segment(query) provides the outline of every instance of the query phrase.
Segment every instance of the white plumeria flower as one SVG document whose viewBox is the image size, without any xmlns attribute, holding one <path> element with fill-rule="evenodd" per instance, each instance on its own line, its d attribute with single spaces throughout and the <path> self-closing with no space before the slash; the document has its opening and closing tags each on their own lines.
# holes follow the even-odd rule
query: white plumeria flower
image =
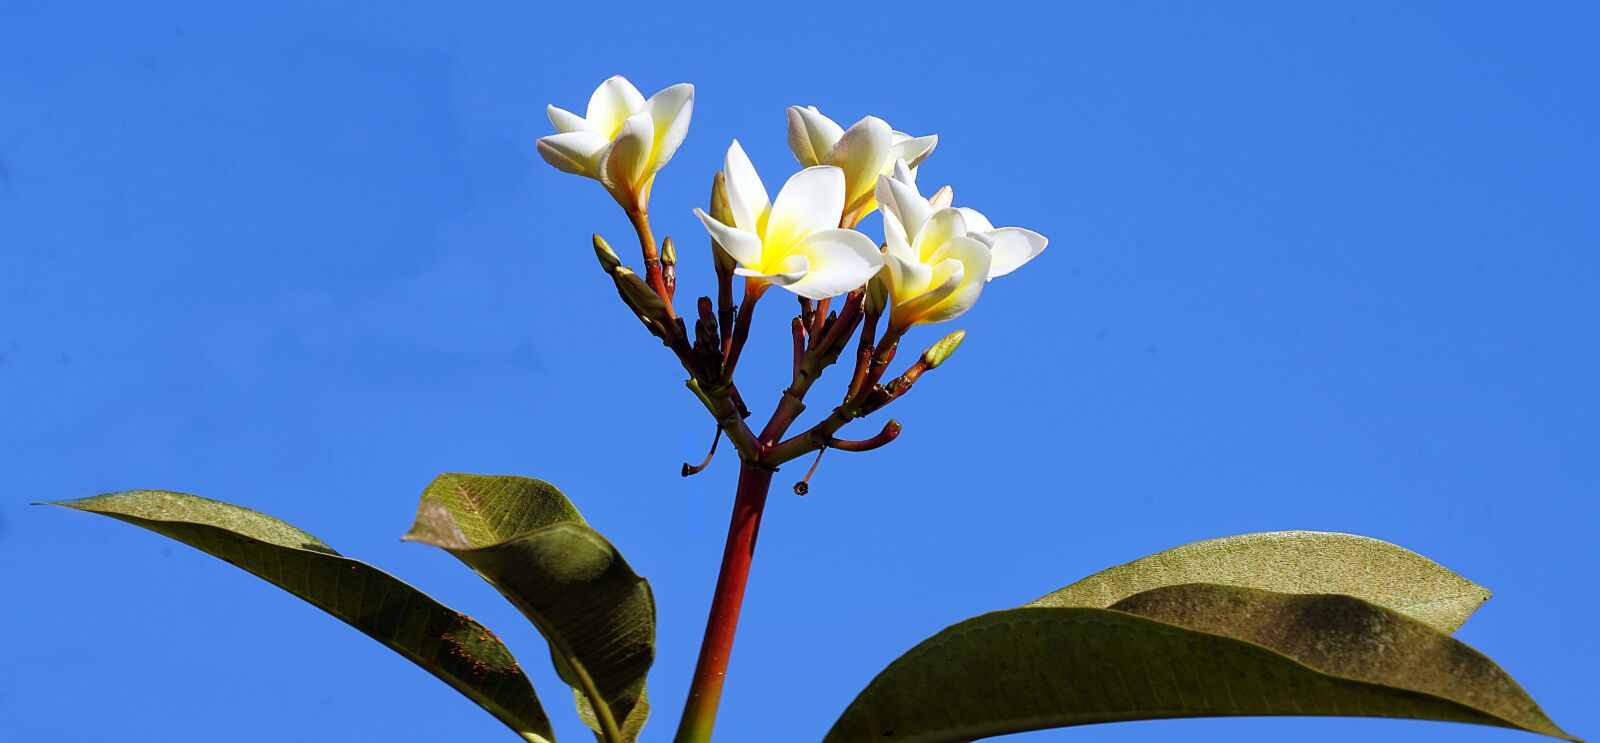
<svg viewBox="0 0 1600 743">
<path fill-rule="evenodd" d="M 1040 252 L 1048 241 L 1040 234 L 1019 228 L 995 229 L 986 217 L 972 209 L 950 207 L 950 191 L 944 188 L 931 199 L 923 199 L 915 185 L 910 167 L 902 161 L 896 163 L 894 175 L 880 178 L 876 191 L 884 216 L 886 240 L 884 269 L 881 274 L 889 291 L 891 328 L 903 329 L 912 325 L 940 322 L 959 316 L 974 305 L 988 280 L 1016 269 Z"/>
<path fill-rule="evenodd" d="M 558 170 L 597 179 L 620 200 L 628 199 L 641 208 L 647 201 L 654 175 L 672 156 L 687 134 L 692 112 L 694 89 L 691 84 L 683 83 L 666 88 L 647 100 L 629 81 L 619 75 L 607 79 L 592 94 L 583 117 L 550 104 L 547 114 L 559 133 L 538 139 L 537 149 L 545 160 Z"/>
<path fill-rule="evenodd" d="M 974 209 L 959 206 L 969 235 L 983 243 L 990 249 L 992 259 L 987 281 L 1011 273 L 1040 254 L 1049 243 L 1046 237 L 1034 231 L 1018 227 L 995 228 L 988 218 Z M 892 175 L 881 179 L 877 188 L 878 197 L 887 216 L 891 214 L 898 218 L 902 225 L 923 220 L 930 211 L 950 207 L 953 200 L 953 191 L 947 186 L 942 188 L 931 197 L 923 199 L 915 183 L 915 170 L 902 162 L 897 162 Z"/>
<path fill-rule="evenodd" d="M 769 202 L 766 189 L 741 146 L 735 140 L 727 152 L 724 174 L 733 225 L 724 224 L 699 209 L 694 210 L 716 243 L 738 263 L 735 273 L 782 287 L 802 297 L 817 300 L 859 288 L 881 268 L 884 258 L 872 240 L 862 233 L 838 227 L 846 202 L 846 172 L 832 165 L 809 167 L 789 178 L 774 201 Z"/>
<path fill-rule="evenodd" d="M 788 110 L 788 141 L 793 154 L 802 166 L 832 165 L 844 169 L 846 181 L 846 213 L 853 224 L 875 209 L 874 189 L 879 176 L 891 174 L 896 161 L 903 160 L 913 169 L 929 155 L 937 144 L 937 135 L 916 137 L 894 130 L 884 120 L 871 116 L 865 117 L 846 130 L 813 107 L 792 106 Z"/>
<path fill-rule="evenodd" d="M 975 303 L 982 291 L 991 263 L 989 249 L 968 234 L 964 216 L 954 208 L 924 211 L 921 221 L 908 228 L 892 215 L 885 213 L 886 247 L 881 275 L 888 290 L 891 333 L 914 325 L 946 321 L 959 316 Z"/>
</svg>

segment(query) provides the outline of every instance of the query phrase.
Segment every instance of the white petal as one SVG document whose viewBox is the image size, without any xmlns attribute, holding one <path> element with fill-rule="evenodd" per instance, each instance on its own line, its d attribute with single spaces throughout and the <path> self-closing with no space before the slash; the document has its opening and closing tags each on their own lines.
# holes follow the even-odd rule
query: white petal
<svg viewBox="0 0 1600 743">
<path fill-rule="evenodd" d="M 960 207 L 959 210 L 965 219 L 966 225 L 969 232 L 987 232 L 995 229 L 990 221 L 984 215 L 969 207 Z"/>
<path fill-rule="evenodd" d="M 960 264 L 962 278 L 953 292 L 927 309 L 917 322 L 922 323 L 940 322 L 952 319 L 968 310 L 977 300 L 986 282 L 991 266 L 991 256 L 987 247 L 971 237 L 958 237 L 951 240 L 935 254 L 936 268 L 936 279 L 942 268 L 954 273 L 952 264 Z"/>
<path fill-rule="evenodd" d="M 947 185 L 940 188 L 934 195 L 930 196 L 928 200 L 931 207 L 935 209 L 945 208 L 951 206 L 953 199 L 953 190 L 951 186 Z"/>
<path fill-rule="evenodd" d="M 890 177 L 910 185 L 915 186 L 915 170 L 908 164 L 904 158 L 896 157 L 893 164 Z"/>
<path fill-rule="evenodd" d="M 929 156 L 935 147 L 938 139 L 937 135 L 931 135 L 920 137 L 912 137 L 901 132 L 894 132 L 892 147 L 892 156 L 906 161 L 911 168 L 917 167 Z"/>
<path fill-rule="evenodd" d="M 912 244 L 913 250 L 920 260 L 930 261 L 934 253 L 953 238 L 964 236 L 968 233 L 964 215 L 956 208 L 944 208 L 933 212 L 915 235 Z"/>
<path fill-rule="evenodd" d="M 773 284 L 783 287 L 789 287 L 805 278 L 808 274 L 809 261 L 805 255 L 796 254 L 787 257 L 779 263 L 773 273 L 765 273 L 755 270 L 743 268 L 736 268 L 734 272 L 738 275 L 764 279 Z"/>
<path fill-rule="evenodd" d="M 879 175 L 884 171 L 890 154 L 890 142 L 893 133 L 887 122 L 869 115 L 850 127 L 824 157 L 824 164 L 838 166 L 844 170 L 846 181 L 846 204 L 855 206 L 866 196 L 870 195 Z"/>
<path fill-rule="evenodd" d="M 547 136 L 538 140 L 537 149 L 546 162 L 565 172 L 598 178 L 598 163 L 602 150 L 609 144 L 606 139 L 597 134 L 585 131 L 577 131 Z"/>
<path fill-rule="evenodd" d="M 599 164 L 600 181 L 612 190 L 637 191 L 643 184 L 649 159 L 650 148 L 653 140 L 653 122 L 647 110 L 628 118 L 616 135 L 611 144 L 602 152 Z"/>
<path fill-rule="evenodd" d="M 1010 273 L 1040 254 L 1048 244 L 1047 238 L 1037 232 L 1017 227 L 1006 227 L 990 232 L 992 261 L 988 277 L 990 279 Z"/>
<path fill-rule="evenodd" d="M 823 164 L 823 158 L 843 134 L 844 130 L 814 107 L 791 106 L 787 111 L 788 123 L 788 141 L 792 152 L 802 166 L 809 167 Z"/>
<path fill-rule="evenodd" d="M 793 248 L 794 254 L 807 257 L 808 269 L 803 278 L 785 288 L 801 296 L 815 300 L 842 294 L 862 286 L 884 265 L 884 258 L 870 238 L 855 230 L 832 228 L 813 233 Z"/>
<path fill-rule="evenodd" d="M 586 119 L 593 130 L 609 139 L 614 139 L 626 120 L 640 110 L 645 105 L 645 100 L 641 93 L 624 77 L 618 75 L 605 80 L 593 93 L 587 107 Z"/>
<path fill-rule="evenodd" d="M 661 168 L 673 155 L 686 136 L 689 126 L 693 107 L 694 87 L 686 82 L 666 88 L 652 96 L 646 104 L 653 121 L 654 141 L 651 151 L 649 169 L 652 173 Z"/>
<path fill-rule="evenodd" d="M 715 243 L 739 264 L 745 266 L 759 266 L 762 253 L 761 239 L 752 232 L 725 225 L 710 216 L 697 207 L 693 212 L 702 222 Z"/>
<path fill-rule="evenodd" d="M 896 177 L 880 176 L 877 184 L 875 195 L 886 215 L 892 214 L 897 218 L 907 235 L 915 235 L 932 211 L 928 201 L 923 198 L 917 190 L 913 182 L 903 181 Z M 903 161 L 898 161 L 899 166 L 903 166 Z"/>
<path fill-rule="evenodd" d="M 837 227 L 844 207 L 844 174 L 838 167 L 818 166 L 804 169 L 790 178 L 781 189 L 773 204 L 762 236 L 764 247 L 768 255 L 787 255 L 790 248 L 812 233 Z"/>
<path fill-rule="evenodd" d="M 583 117 L 550 104 L 547 108 L 547 115 L 558 132 L 565 133 L 580 131 L 591 131 L 587 121 Z"/>
<path fill-rule="evenodd" d="M 929 276 L 924 282 L 925 289 L 919 293 L 904 292 L 902 296 L 891 294 L 892 300 L 896 302 L 891 309 L 891 321 L 896 325 L 908 326 L 924 322 L 923 317 L 934 306 L 952 296 L 961 285 L 964 278 L 964 266 L 958 261 L 949 261 L 950 265 L 937 267 L 944 269 L 936 274 L 936 267 L 917 263 Z"/>
<path fill-rule="evenodd" d="M 887 253 L 884 258 L 885 266 L 885 276 L 890 292 L 891 302 L 900 303 L 924 293 L 931 287 L 933 272 L 932 266 L 913 260 L 908 260 L 894 253 Z"/>
<path fill-rule="evenodd" d="M 916 262 L 918 258 L 910 246 L 910 237 L 897 216 L 892 212 L 884 212 L 884 222 L 886 253 L 899 256 L 905 260 Z"/>
<path fill-rule="evenodd" d="M 730 206 L 736 226 L 761 234 L 764 226 L 762 222 L 770 207 L 770 200 L 757 171 L 736 139 L 731 145 L 726 156 L 724 165 L 725 183 Z"/>
</svg>

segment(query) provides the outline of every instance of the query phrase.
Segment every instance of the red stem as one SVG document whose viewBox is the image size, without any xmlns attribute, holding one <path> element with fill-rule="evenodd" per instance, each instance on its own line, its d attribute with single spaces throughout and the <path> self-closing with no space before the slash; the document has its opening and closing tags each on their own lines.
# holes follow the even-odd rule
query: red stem
<svg viewBox="0 0 1600 743">
<path fill-rule="evenodd" d="M 707 743 L 710 738 L 731 652 L 760 522 L 772 479 L 773 471 L 746 463 L 741 466 L 737 492 L 724 553 L 701 650 L 675 743 Z"/>
<path fill-rule="evenodd" d="M 645 282 L 663 299 L 669 319 L 676 317 L 671 300 L 671 294 L 665 283 L 658 251 L 651 228 L 647 211 L 642 207 L 624 205 L 624 209 L 638 236 L 646 270 Z"/>
</svg>

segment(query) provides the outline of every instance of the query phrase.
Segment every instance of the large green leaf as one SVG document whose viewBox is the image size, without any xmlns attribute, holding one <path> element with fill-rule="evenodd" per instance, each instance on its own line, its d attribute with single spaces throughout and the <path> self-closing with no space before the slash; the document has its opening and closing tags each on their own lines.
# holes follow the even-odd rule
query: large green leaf
<svg viewBox="0 0 1600 743">
<path fill-rule="evenodd" d="M 1241 535 L 1187 544 L 1102 571 L 1029 603 L 1029 607 L 1107 607 L 1126 597 L 1158 587 L 1191 583 L 1208 583 L 1243 586 L 1288 593 L 1333 593 L 1351 595 L 1405 614 L 1451 633 L 1491 596 L 1489 591 L 1423 556 L 1384 541 L 1349 534 L 1307 531 L 1285 531 Z"/>
<path fill-rule="evenodd" d="M 1260 715 L 1339 715 L 1439 720 L 1509 727 L 1570 740 L 1505 672 L 1485 657 L 1441 631 L 1398 612 L 1350 596 L 1286 594 L 1234 586 L 1197 584 L 1161 588 L 1120 601 L 1113 609 L 1028 607 L 985 614 L 947 628 L 892 663 L 856 698 L 827 736 L 827 742 L 884 741 L 954 742 L 1042 728 L 1120 721 L 1188 717 Z"/>
<path fill-rule="evenodd" d="M 439 476 L 422 495 L 416 522 L 405 538 L 443 548 L 466 563 L 503 593 L 541 632 L 549 642 L 558 672 L 578 693 L 579 715 L 607 741 L 634 741 L 646 716 L 645 677 L 654 658 L 655 607 L 650 588 L 605 538 L 585 524 L 573 505 L 553 486 L 532 478 L 451 473 Z"/>
<path fill-rule="evenodd" d="M 349 624 L 440 678 L 531 742 L 547 743 L 555 739 L 530 682 L 507 649 L 488 629 L 403 582 L 367 564 L 343 557 L 323 542 L 285 522 L 245 508 L 192 495 L 161 491 L 130 491 L 50 504 L 111 516 L 193 546 L 264 579 Z"/>
</svg>

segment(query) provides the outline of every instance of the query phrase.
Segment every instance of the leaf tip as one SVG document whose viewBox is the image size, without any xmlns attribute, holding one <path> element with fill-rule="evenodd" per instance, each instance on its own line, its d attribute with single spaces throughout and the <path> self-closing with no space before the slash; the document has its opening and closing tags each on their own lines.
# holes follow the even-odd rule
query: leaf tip
<svg viewBox="0 0 1600 743">
<path fill-rule="evenodd" d="M 416 542 L 436 546 L 449 550 L 468 549 L 472 546 L 456 521 L 446 504 L 436 499 L 425 497 L 420 503 L 415 521 L 411 529 L 401 537 L 401 541 Z"/>
</svg>

